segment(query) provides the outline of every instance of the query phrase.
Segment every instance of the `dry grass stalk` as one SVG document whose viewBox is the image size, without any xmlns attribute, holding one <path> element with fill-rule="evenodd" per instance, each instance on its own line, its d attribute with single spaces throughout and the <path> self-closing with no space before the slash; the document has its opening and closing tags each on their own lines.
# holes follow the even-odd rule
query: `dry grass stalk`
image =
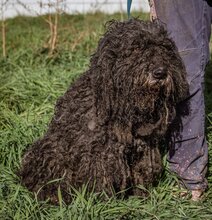
<svg viewBox="0 0 212 220">
<path fill-rule="evenodd" d="M 5 11 L 6 11 L 8 6 L 9 0 L 1 0 L 0 8 L 1 20 L 1 24 L 2 40 L 2 54 L 4 58 L 5 58 L 7 54 L 6 49 L 6 30 L 5 15 Z"/>
<path fill-rule="evenodd" d="M 48 3 L 43 3 L 43 1 L 41 0 L 38 2 L 40 9 L 40 13 L 39 13 L 31 8 L 20 0 L 17 0 L 17 2 L 21 5 L 29 12 L 36 14 L 37 16 L 41 16 L 41 13 L 43 8 L 47 8 L 48 10 L 48 14 L 47 16 L 43 16 L 43 18 L 48 25 L 49 27 L 49 35 L 47 45 L 48 50 L 49 48 L 49 55 L 52 55 L 55 51 L 57 47 L 58 39 L 58 33 L 59 19 L 59 15 L 63 12 L 62 5 L 66 3 L 64 2 L 67 0 L 49 0 Z"/>
</svg>

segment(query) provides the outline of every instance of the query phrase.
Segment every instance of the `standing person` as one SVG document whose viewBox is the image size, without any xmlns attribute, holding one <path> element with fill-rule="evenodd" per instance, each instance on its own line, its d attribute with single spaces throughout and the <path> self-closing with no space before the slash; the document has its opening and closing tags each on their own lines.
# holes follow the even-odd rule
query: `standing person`
<svg viewBox="0 0 212 220">
<path fill-rule="evenodd" d="M 209 2 L 205 0 L 191 0 L 187 1 L 179 0 L 149 0 L 151 11 L 151 15 L 152 19 L 158 18 L 165 26 L 170 34 L 171 38 L 175 41 L 176 45 L 185 65 L 187 73 L 187 78 L 189 85 L 189 97 L 184 102 L 189 102 L 190 110 L 189 114 L 181 119 L 182 124 L 182 128 L 178 137 L 173 131 L 172 138 L 173 143 L 170 147 L 168 158 L 170 170 L 178 175 L 186 188 L 191 192 L 192 200 L 198 201 L 206 189 L 207 185 L 206 175 L 208 159 L 208 150 L 204 131 L 205 121 L 204 88 L 204 76 L 206 64 L 209 60 L 209 43 L 211 31 L 212 9 Z M 183 102 L 180 108 L 184 105 Z"/>
</svg>

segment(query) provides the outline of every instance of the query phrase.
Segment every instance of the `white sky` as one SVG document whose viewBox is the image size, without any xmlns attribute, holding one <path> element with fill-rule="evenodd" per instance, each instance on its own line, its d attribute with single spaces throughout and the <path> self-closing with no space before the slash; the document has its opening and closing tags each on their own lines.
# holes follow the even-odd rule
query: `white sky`
<svg viewBox="0 0 212 220">
<path fill-rule="evenodd" d="M 113 13 L 119 11 L 121 11 L 126 12 L 127 2 L 127 0 L 66 0 L 66 5 L 64 5 L 65 11 L 68 13 L 80 13 L 93 12 L 97 10 L 106 12 L 107 13 Z M 18 0 L 24 3 L 29 9 L 30 10 L 26 10 L 24 7 L 17 3 L 17 0 L 9 0 L 9 4 L 5 12 L 5 16 L 6 18 L 11 17 L 13 17 L 17 15 L 34 15 L 48 12 L 48 10 L 46 6 L 45 6 L 41 9 L 39 5 L 39 1 L 42 1 L 44 4 L 49 2 L 54 2 L 54 0 Z M 148 0 L 132 0 L 132 5 L 131 10 L 142 11 L 140 12 L 145 11 L 145 12 L 149 11 L 149 9 Z"/>
</svg>

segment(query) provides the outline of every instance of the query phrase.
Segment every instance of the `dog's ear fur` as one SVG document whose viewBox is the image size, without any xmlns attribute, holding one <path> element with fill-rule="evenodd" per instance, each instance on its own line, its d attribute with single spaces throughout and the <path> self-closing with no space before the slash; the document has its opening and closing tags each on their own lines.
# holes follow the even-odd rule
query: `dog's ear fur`
<svg viewBox="0 0 212 220">
<path fill-rule="evenodd" d="M 100 40 L 99 45 L 97 51 L 93 56 L 91 60 L 91 70 L 92 84 L 94 95 L 94 104 L 96 112 L 96 116 L 98 120 L 98 123 L 104 125 L 110 123 L 111 128 L 120 142 L 125 143 L 131 143 L 132 138 L 131 129 L 132 129 L 131 122 L 132 113 L 133 109 L 131 109 L 133 105 L 131 101 L 132 91 L 131 91 L 133 86 L 130 86 L 129 80 L 135 80 L 130 74 L 131 65 L 133 65 L 133 61 L 128 59 L 124 59 L 121 53 L 127 51 L 122 48 L 119 41 L 115 36 L 114 39 L 112 34 L 110 37 L 105 37 Z M 122 73 L 130 73 L 128 74 L 124 74 Z M 127 63 L 123 63 L 126 61 Z"/>
<path fill-rule="evenodd" d="M 181 66 L 177 71 L 181 70 L 181 72 L 177 72 L 174 74 L 173 75 L 173 79 L 175 90 L 175 100 L 176 104 L 177 104 L 183 101 L 187 98 L 189 97 L 189 87 L 188 83 L 186 79 L 186 70 L 183 63 L 183 62 L 179 55 L 178 58 L 176 61 L 177 64 Z"/>
<path fill-rule="evenodd" d="M 133 89 L 133 84 L 136 79 L 133 75 L 133 67 L 138 58 L 139 57 L 131 55 L 135 51 L 138 46 L 137 44 L 143 46 L 142 43 L 137 43 L 143 40 L 137 36 L 132 35 L 131 32 L 133 29 L 133 21 L 132 23 L 132 27 L 130 26 L 130 22 L 123 22 L 111 21 L 106 24 L 107 30 L 103 38 L 99 42 L 98 47 L 96 53 L 92 56 L 91 61 L 91 72 L 95 73 L 93 79 L 94 102 L 95 104 L 97 117 L 101 120 L 102 123 L 106 123 L 110 120 L 111 121 L 117 122 L 125 127 L 129 126 L 130 122 L 130 117 L 133 115 L 131 107 L 133 106 L 132 101 L 133 103 L 132 97 L 134 92 Z"/>
<path fill-rule="evenodd" d="M 174 62 L 175 68 L 172 68 L 173 71 L 172 71 L 171 75 L 173 83 L 173 87 L 172 90 L 174 98 L 173 101 L 174 103 L 172 104 L 177 104 L 183 101 L 189 97 L 189 86 L 186 77 L 186 69 L 185 67 L 182 59 L 178 53 L 176 48 L 175 53 Z"/>
</svg>

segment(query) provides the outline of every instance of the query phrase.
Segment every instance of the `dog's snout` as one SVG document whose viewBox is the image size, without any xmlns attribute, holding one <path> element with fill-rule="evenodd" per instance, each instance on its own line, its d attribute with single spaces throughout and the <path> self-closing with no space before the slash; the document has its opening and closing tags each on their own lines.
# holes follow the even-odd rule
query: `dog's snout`
<svg viewBox="0 0 212 220">
<path fill-rule="evenodd" d="M 153 76 L 154 78 L 158 79 L 162 79 L 166 77 L 167 75 L 167 73 L 166 68 L 162 67 L 157 68 L 155 71 L 154 69 Z"/>
</svg>

